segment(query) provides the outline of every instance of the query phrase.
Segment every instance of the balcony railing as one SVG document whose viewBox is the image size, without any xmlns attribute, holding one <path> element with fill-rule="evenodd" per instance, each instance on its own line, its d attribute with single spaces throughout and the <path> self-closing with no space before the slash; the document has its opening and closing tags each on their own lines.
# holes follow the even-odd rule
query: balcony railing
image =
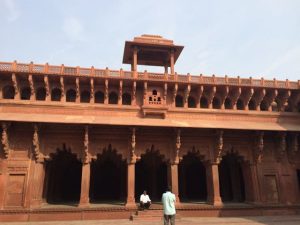
<svg viewBox="0 0 300 225">
<path fill-rule="evenodd" d="M 94 69 L 94 67 L 89 68 L 73 67 L 68 67 L 63 65 L 59 66 L 51 65 L 47 64 L 43 65 L 30 63 L 31 64 L 18 63 L 16 61 L 12 62 L 0 62 L 0 71 L 7 72 L 26 73 L 37 74 L 62 75 L 83 76 L 108 77 L 143 80 L 161 80 L 172 81 L 180 83 L 189 83 L 202 84 L 219 85 L 242 86 L 264 87 L 273 88 L 281 88 L 300 89 L 300 80 L 292 82 L 288 80 L 284 81 L 279 81 L 275 79 L 271 80 L 258 79 L 246 78 L 242 78 L 238 77 L 236 78 L 224 76 L 225 77 L 207 76 L 202 75 L 198 76 L 185 75 L 157 73 L 141 72 L 123 71 L 122 69 L 118 70 L 100 69 Z"/>
</svg>

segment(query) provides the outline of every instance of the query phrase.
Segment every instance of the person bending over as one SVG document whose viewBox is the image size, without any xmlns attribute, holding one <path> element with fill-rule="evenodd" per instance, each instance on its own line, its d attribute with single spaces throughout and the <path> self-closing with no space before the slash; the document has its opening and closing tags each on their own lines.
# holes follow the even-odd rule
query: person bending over
<svg viewBox="0 0 300 225">
<path fill-rule="evenodd" d="M 140 206 L 141 210 L 148 209 L 149 209 L 150 205 L 151 205 L 151 201 L 149 197 L 149 195 L 147 195 L 147 192 L 146 189 L 140 197 Z"/>
</svg>

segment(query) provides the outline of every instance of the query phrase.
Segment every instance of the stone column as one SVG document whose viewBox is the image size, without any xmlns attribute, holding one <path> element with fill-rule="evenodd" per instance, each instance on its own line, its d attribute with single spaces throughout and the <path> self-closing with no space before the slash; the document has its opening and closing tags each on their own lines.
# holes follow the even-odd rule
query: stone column
<svg viewBox="0 0 300 225">
<path fill-rule="evenodd" d="M 171 190 L 174 195 L 175 193 L 176 199 L 176 204 L 180 204 L 179 194 L 178 179 L 178 163 L 170 163 L 169 166 L 169 170 L 168 168 L 169 174 L 169 185 L 171 186 L 172 190 Z"/>
<path fill-rule="evenodd" d="M 128 162 L 127 165 L 127 194 L 126 207 L 131 208 L 136 207 L 135 198 L 135 162 Z"/>
<path fill-rule="evenodd" d="M 45 175 L 45 166 L 44 162 L 35 162 L 34 170 L 34 174 L 32 182 L 32 196 L 30 204 L 31 209 L 32 208 L 40 208 L 43 201 L 43 199 L 42 199 Z"/>
<path fill-rule="evenodd" d="M 81 185 L 81 189 L 80 198 L 79 207 L 85 207 L 89 206 L 89 198 L 90 180 L 90 162 L 86 163 L 82 163 L 82 170 Z"/>
<path fill-rule="evenodd" d="M 216 163 L 208 163 L 206 167 L 207 181 L 207 190 L 208 194 L 207 201 L 211 204 L 216 206 L 221 205 L 222 205 L 222 201 L 220 196 L 220 192 L 219 175 L 218 164 Z"/>
<path fill-rule="evenodd" d="M 251 189 L 252 189 L 252 202 L 257 204 L 261 202 L 260 190 L 259 187 L 257 171 L 257 164 L 253 163 L 249 164 L 250 177 L 249 177 Z"/>
</svg>

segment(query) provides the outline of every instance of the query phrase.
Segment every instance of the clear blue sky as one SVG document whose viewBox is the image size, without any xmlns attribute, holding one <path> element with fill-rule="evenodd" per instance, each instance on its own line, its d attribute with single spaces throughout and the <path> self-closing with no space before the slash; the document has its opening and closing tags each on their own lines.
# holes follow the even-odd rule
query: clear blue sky
<svg viewBox="0 0 300 225">
<path fill-rule="evenodd" d="M 63 64 L 73 66 L 89 67 L 93 65 L 98 68 L 108 67 L 114 69 L 124 68 L 129 69 L 129 65 L 122 65 L 124 42 L 142 34 L 159 34 L 166 38 L 174 40 L 176 44 L 185 46 L 183 51 L 175 66 L 175 70 L 179 73 L 202 74 L 224 76 L 223 75 L 260 78 L 259 77 L 296 80 L 300 79 L 300 0 L 193 0 L 159 0 L 155 1 L 139 0 L 56 0 L 0 0 L 0 61 L 13 61 L 57 64 Z M 157 69 L 150 67 L 149 71 L 163 71 L 161 68 Z"/>
</svg>

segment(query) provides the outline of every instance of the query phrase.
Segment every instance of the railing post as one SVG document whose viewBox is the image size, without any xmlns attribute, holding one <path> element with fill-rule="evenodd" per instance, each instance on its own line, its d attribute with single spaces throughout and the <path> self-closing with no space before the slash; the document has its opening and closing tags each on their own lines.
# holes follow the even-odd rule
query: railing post
<svg viewBox="0 0 300 225">
<path fill-rule="evenodd" d="M 62 64 L 61 67 L 60 74 L 64 74 L 64 64 Z"/>
<path fill-rule="evenodd" d="M 13 71 L 17 71 L 17 61 L 15 60 L 12 65 L 12 69 Z"/>
<path fill-rule="evenodd" d="M 32 61 L 31 61 L 29 65 L 29 72 L 32 73 L 33 71 L 33 67 L 34 65 Z"/>
</svg>

